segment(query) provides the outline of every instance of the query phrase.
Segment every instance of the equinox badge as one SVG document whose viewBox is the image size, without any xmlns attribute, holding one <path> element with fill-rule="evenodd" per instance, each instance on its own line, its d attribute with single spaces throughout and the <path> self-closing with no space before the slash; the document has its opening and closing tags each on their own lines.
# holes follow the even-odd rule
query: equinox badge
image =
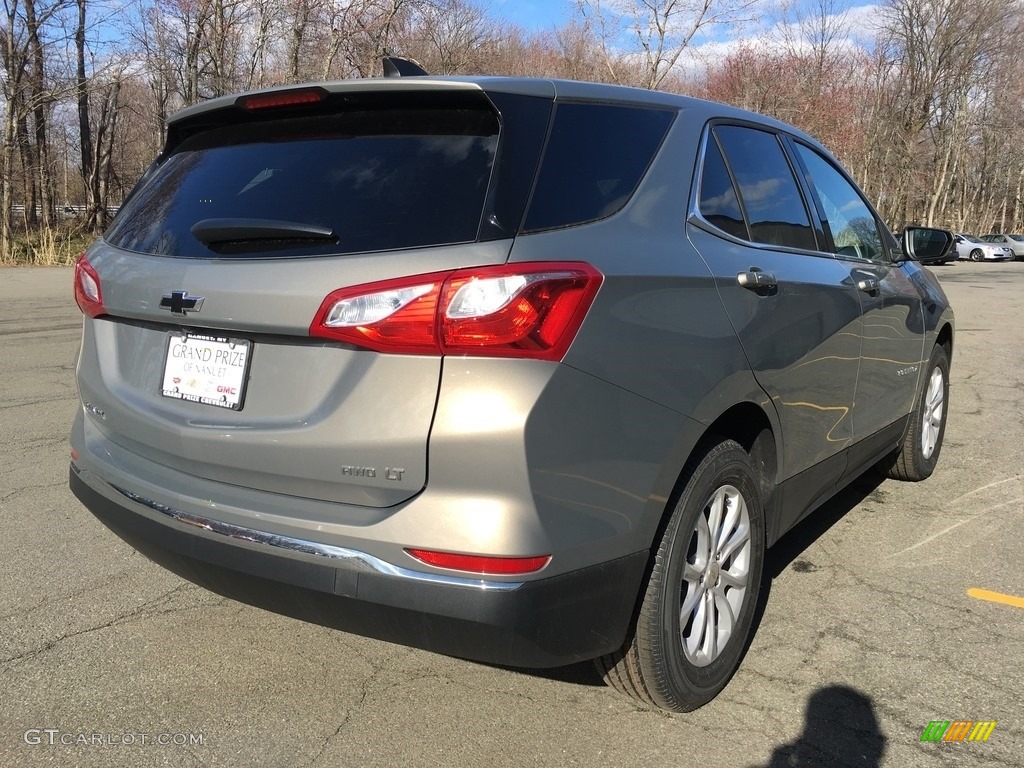
<svg viewBox="0 0 1024 768">
<path fill-rule="evenodd" d="M 162 296 L 159 307 L 168 309 L 175 314 L 186 315 L 188 311 L 200 311 L 205 297 L 195 297 L 189 296 L 187 291 L 183 290 L 179 290 Z"/>
</svg>

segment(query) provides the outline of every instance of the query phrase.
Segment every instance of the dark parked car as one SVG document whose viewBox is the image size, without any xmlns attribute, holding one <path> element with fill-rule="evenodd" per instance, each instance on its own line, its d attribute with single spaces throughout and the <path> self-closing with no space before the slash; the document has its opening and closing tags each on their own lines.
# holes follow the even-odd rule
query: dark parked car
<svg viewBox="0 0 1024 768">
<path fill-rule="evenodd" d="M 731 107 L 673 95 L 594 84 L 527 79 L 418 77 L 286 87 L 211 100 L 171 118 L 166 146 L 105 233 L 76 264 L 75 294 L 86 319 L 77 373 L 81 402 L 72 430 L 71 489 L 100 520 L 155 562 L 223 594 L 327 625 L 470 659 L 545 668 L 593 658 L 611 686 L 652 706 L 688 711 L 714 698 L 736 670 L 751 635 L 766 547 L 857 476 L 876 465 L 905 481 L 929 477 L 942 446 L 954 335 L 953 312 L 934 277 L 914 261 L 950 247 L 943 233 L 910 228 L 898 244 L 848 175 L 817 142 L 788 125 Z"/>
</svg>

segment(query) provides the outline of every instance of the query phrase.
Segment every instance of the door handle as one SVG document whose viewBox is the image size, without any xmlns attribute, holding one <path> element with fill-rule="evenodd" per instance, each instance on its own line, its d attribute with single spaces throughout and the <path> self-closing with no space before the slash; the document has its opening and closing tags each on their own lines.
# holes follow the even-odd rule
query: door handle
<svg viewBox="0 0 1024 768">
<path fill-rule="evenodd" d="M 878 292 L 879 288 L 879 281 L 873 277 L 866 277 L 856 281 L 857 288 L 862 291 L 872 295 Z"/>
<path fill-rule="evenodd" d="M 775 276 L 771 273 L 763 271 L 756 267 L 751 267 L 749 271 L 743 272 L 737 274 L 737 280 L 740 286 L 757 291 L 765 291 L 773 289 L 777 287 L 777 281 Z"/>
</svg>

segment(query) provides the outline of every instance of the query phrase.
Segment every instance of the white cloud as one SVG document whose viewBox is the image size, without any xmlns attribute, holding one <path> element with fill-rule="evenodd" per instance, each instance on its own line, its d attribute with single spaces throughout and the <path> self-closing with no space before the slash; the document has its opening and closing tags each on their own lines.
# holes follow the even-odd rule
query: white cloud
<svg viewBox="0 0 1024 768">
<path fill-rule="evenodd" d="M 691 47 L 678 62 L 677 69 L 688 75 L 696 75 L 704 72 L 708 66 L 744 48 L 774 52 L 793 51 L 804 52 L 812 49 L 812 44 L 797 22 L 771 22 L 766 16 L 750 24 L 735 28 L 730 35 L 719 37 Z M 880 22 L 884 12 L 882 6 L 875 4 L 867 4 L 850 8 L 826 17 L 825 26 L 833 28 L 835 36 L 831 44 L 836 50 L 857 51 L 870 46 L 880 30 Z"/>
</svg>

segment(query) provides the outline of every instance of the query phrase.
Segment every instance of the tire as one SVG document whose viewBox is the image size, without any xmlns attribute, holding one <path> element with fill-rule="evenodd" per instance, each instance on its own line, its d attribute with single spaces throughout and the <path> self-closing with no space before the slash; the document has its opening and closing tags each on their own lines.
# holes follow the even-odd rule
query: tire
<svg viewBox="0 0 1024 768">
<path fill-rule="evenodd" d="M 970 260 L 977 262 L 983 261 L 984 257 L 982 251 L 979 249 L 973 249 L 970 254 Z"/>
<path fill-rule="evenodd" d="M 749 640 L 761 582 L 765 548 L 764 519 L 759 483 L 747 452 L 735 441 L 723 440 L 689 462 L 681 475 L 682 490 L 661 535 L 640 605 L 634 631 L 620 651 L 594 660 L 608 685 L 643 704 L 677 712 L 692 711 L 713 699 L 726 685 L 739 664 Z"/>
<path fill-rule="evenodd" d="M 947 418 L 949 397 L 949 355 L 944 347 L 937 345 L 933 349 L 922 387 L 901 446 L 893 455 L 886 472 L 890 478 L 908 481 L 918 481 L 926 479 L 933 473 L 941 450 Z"/>
</svg>

